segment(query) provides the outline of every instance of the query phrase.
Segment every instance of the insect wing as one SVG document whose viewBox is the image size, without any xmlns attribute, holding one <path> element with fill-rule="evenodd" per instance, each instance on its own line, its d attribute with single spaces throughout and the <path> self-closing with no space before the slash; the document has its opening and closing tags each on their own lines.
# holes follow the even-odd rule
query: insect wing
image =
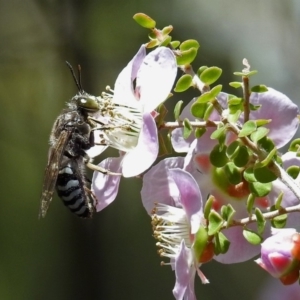
<svg viewBox="0 0 300 300">
<path fill-rule="evenodd" d="M 54 146 L 50 148 L 49 152 L 48 163 L 46 168 L 44 177 L 43 188 L 40 204 L 39 218 L 45 217 L 51 201 L 54 191 L 61 161 L 68 141 L 71 133 L 70 131 L 62 131 Z"/>
</svg>

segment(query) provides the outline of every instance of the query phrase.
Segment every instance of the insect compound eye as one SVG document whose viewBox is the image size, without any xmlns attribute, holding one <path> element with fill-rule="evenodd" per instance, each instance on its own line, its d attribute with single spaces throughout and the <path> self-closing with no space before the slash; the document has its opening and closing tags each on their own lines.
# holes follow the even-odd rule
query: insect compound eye
<svg viewBox="0 0 300 300">
<path fill-rule="evenodd" d="M 77 99 L 77 105 L 78 107 L 88 111 L 93 111 L 91 112 L 98 111 L 99 109 L 99 104 L 95 97 L 83 97 L 85 98 L 81 98 Z"/>
</svg>

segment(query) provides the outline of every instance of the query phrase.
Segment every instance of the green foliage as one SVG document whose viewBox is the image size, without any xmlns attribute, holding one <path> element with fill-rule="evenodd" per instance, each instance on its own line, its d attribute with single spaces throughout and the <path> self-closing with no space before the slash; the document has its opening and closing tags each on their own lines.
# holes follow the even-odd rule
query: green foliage
<svg viewBox="0 0 300 300">
<path fill-rule="evenodd" d="M 271 220 L 271 225 L 275 228 L 284 228 L 286 226 L 287 218 L 287 214 L 283 214 L 281 215 L 276 217 Z"/>
<path fill-rule="evenodd" d="M 147 15 L 143 13 L 138 13 L 134 15 L 133 18 L 139 25 L 145 28 L 151 29 L 156 27 L 156 22 L 151 18 Z"/>
<path fill-rule="evenodd" d="M 194 47 L 187 50 L 183 51 L 180 52 L 180 55 L 176 56 L 177 64 L 180 65 L 187 65 L 194 61 L 195 57 L 196 59 L 197 52 L 197 48 L 194 48 Z"/>
<path fill-rule="evenodd" d="M 240 137 L 244 137 L 249 135 L 257 129 L 257 126 L 255 122 L 251 120 L 250 120 L 245 123 L 244 123 L 242 128 L 238 136 Z"/>
<path fill-rule="evenodd" d="M 217 233 L 221 228 L 224 222 L 223 218 L 219 215 L 216 211 L 212 210 L 209 215 L 208 220 L 209 221 L 208 228 L 208 233 L 209 235 L 213 235 Z"/>
<path fill-rule="evenodd" d="M 204 127 L 202 128 L 196 128 L 195 131 L 195 138 L 199 138 L 206 132 L 206 128 Z"/>
<path fill-rule="evenodd" d="M 231 184 L 235 185 L 241 182 L 242 180 L 242 175 L 240 170 L 238 167 L 237 168 L 233 162 L 228 162 L 224 167 L 224 172 L 228 180 Z"/>
<path fill-rule="evenodd" d="M 214 251 L 216 255 L 223 254 L 224 254 L 228 251 L 230 244 L 230 242 L 222 232 L 217 232 L 215 235 L 215 246 Z"/>
<path fill-rule="evenodd" d="M 260 128 L 256 128 L 258 129 L 252 133 L 251 133 L 250 137 L 252 141 L 256 143 L 263 138 L 266 137 L 269 132 L 269 129 L 264 127 L 258 127 Z M 256 123 L 257 125 L 257 122 Z"/>
<path fill-rule="evenodd" d="M 201 119 L 203 119 L 205 115 L 206 110 L 208 109 L 208 105 L 207 103 L 203 103 L 195 102 L 191 107 L 191 114 L 195 117 Z"/>
<path fill-rule="evenodd" d="M 174 118 L 177 122 L 179 119 L 179 117 L 182 109 L 183 101 L 181 100 L 177 102 L 174 109 Z"/>
<path fill-rule="evenodd" d="M 256 245 L 260 244 L 263 240 L 263 238 L 257 233 L 247 228 L 244 228 L 243 233 L 244 238 L 250 243 L 254 245 Z"/>
<path fill-rule="evenodd" d="M 174 90 L 176 92 L 181 92 L 185 91 L 191 86 L 192 82 L 192 76 L 188 74 L 185 74 L 181 76 L 177 82 L 175 87 Z"/>
<path fill-rule="evenodd" d="M 254 85 L 251 89 L 251 92 L 262 93 L 268 91 L 267 87 L 264 85 L 256 85 L 255 87 Z"/>
<path fill-rule="evenodd" d="M 209 85 L 213 84 L 214 82 L 218 80 L 222 73 L 222 69 L 221 69 L 217 67 L 208 67 L 210 68 L 206 68 L 200 75 L 200 80 L 206 84 Z"/>
<path fill-rule="evenodd" d="M 290 145 L 288 151 L 297 152 L 299 151 L 300 143 L 300 138 L 296 138 L 298 139 L 294 139 Z"/>
<path fill-rule="evenodd" d="M 251 193 L 250 193 L 247 199 L 247 201 L 246 205 L 248 214 L 250 215 L 252 214 L 252 210 L 254 205 L 255 200 L 255 196 Z"/>
<path fill-rule="evenodd" d="M 228 161 L 228 159 L 226 155 L 226 147 L 221 148 L 219 145 L 216 145 L 213 149 L 210 154 L 210 161 L 213 166 L 217 167 L 221 167 L 225 166 Z"/>
<path fill-rule="evenodd" d="M 215 199 L 213 196 L 209 196 L 209 197 L 206 202 L 204 208 L 204 218 L 207 219 L 208 219 L 210 213 L 212 208 L 213 203 Z"/>
<path fill-rule="evenodd" d="M 271 182 L 267 183 L 255 182 L 253 182 L 249 184 L 249 186 L 251 193 L 255 195 L 257 197 L 262 197 L 267 196 L 270 192 L 272 188 L 272 184 Z"/>
<path fill-rule="evenodd" d="M 196 40 L 190 39 L 191 40 L 187 40 L 181 43 L 180 48 L 181 51 L 184 51 L 194 48 L 198 50 L 200 48 L 200 44 Z"/>
<path fill-rule="evenodd" d="M 183 136 L 186 140 L 189 137 L 193 130 L 192 125 L 191 127 L 190 121 L 186 118 L 185 118 L 183 124 L 184 124 L 183 135 Z"/>
<path fill-rule="evenodd" d="M 287 168 L 286 172 L 294 179 L 296 179 L 298 176 L 300 172 L 300 167 L 298 166 L 291 166 Z"/>
<path fill-rule="evenodd" d="M 233 216 L 234 216 L 236 212 L 233 207 L 229 204 L 227 205 L 223 205 L 221 209 L 221 214 L 223 218 L 227 223 L 227 228 L 229 227 L 232 222 L 233 218 Z"/>
<path fill-rule="evenodd" d="M 243 83 L 241 82 L 231 82 L 228 84 L 234 88 L 239 88 L 243 87 Z"/>
<path fill-rule="evenodd" d="M 258 233 L 261 234 L 263 233 L 265 228 L 266 222 L 266 221 L 260 209 L 256 207 L 255 210 L 255 215 L 257 219 L 257 225 Z"/>
<path fill-rule="evenodd" d="M 207 229 L 202 226 L 201 225 L 194 237 L 193 249 L 196 257 L 199 258 L 200 258 L 203 252 L 207 245 L 208 237 Z"/>
</svg>

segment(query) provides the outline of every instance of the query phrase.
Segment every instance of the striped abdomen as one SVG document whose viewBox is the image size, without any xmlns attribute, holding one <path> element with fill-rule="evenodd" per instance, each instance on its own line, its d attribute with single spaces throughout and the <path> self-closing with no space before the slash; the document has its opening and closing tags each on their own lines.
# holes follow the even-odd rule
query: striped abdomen
<svg viewBox="0 0 300 300">
<path fill-rule="evenodd" d="M 60 168 L 56 184 L 56 188 L 58 196 L 62 199 L 63 203 L 74 213 L 78 216 L 84 218 L 88 218 L 92 216 L 92 212 L 91 208 L 88 203 L 89 199 L 85 191 L 85 184 L 83 176 L 77 172 L 75 172 L 80 170 L 76 170 L 72 165 L 72 160 Z"/>
</svg>

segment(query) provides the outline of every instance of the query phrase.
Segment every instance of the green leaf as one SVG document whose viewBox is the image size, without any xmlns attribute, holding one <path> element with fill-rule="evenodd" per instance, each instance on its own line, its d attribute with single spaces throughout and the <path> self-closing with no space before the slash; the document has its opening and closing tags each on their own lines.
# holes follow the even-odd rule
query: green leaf
<svg viewBox="0 0 300 300">
<path fill-rule="evenodd" d="M 240 137 L 244 137 L 249 135 L 257 129 L 256 123 L 254 121 L 250 120 L 248 121 L 244 124 L 243 125 L 243 126 L 238 136 Z"/>
<path fill-rule="evenodd" d="M 151 29 L 155 28 L 156 24 L 156 22 L 151 18 L 147 15 L 143 13 L 138 13 L 134 15 L 133 18 L 139 25 L 145 28 Z"/>
<path fill-rule="evenodd" d="M 226 127 L 224 126 L 222 127 L 221 127 L 217 129 L 211 134 L 210 138 L 213 139 L 221 139 L 219 138 L 223 135 L 225 135 Z"/>
<path fill-rule="evenodd" d="M 195 117 L 201 119 L 203 119 L 206 111 L 208 107 L 209 106 L 205 103 L 200 103 L 196 102 L 192 104 L 191 109 L 191 114 Z"/>
<path fill-rule="evenodd" d="M 248 214 L 252 214 L 252 211 L 255 200 L 255 196 L 253 194 L 249 194 L 247 201 L 247 205 L 245 206 L 247 206 L 247 210 Z"/>
<path fill-rule="evenodd" d="M 213 87 L 210 92 L 210 93 L 213 98 L 217 97 L 222 90 L 222 85 L 218 85 L 214 87 Z"/>
<path fill-rule="evenodd" d="M 251 92 L 262 93 L 268 91 L 268 88 L 264 85 L 255 85 L 257 86 L 253 86 L 251 89 Z"/>
<path fill-rule="evenodd" d="M 237 168 L 233 162 L 230 162 L 226 164 L 223 169 L 227 178 L 230 183 L 234 185 L 239 184 L 242 180 L 242 176 L 240 172 L 239 168 Z"/>
<path fill-rule="evenodd" d="M 252 133 L 250 137 L 252 141 L 256 143 L 263 138 L 269 133 L 269 129 L 264 127 L 258 127 L 256 131 Z"/>
<path fill-rule="evenodd" d="M 160 42 L 159 45 L 161 46 L 165 46 L 165 47 L 169 45 L 172 39 L 172 37 L 171 36 L 167 36 L 163 39 L 164 40 Z"/>
<path fill-rule="evenodd" d="M 231 159 L 235 158 L 238 154 L 239 149 L 240 145 L 240 142 L 236 140 L 234 141 L 228 145 L 226 153 L 229 158 Z"/>
<path fill-rule="evenodd" d="M 250 243 L 254 245 L 256 245 L 260 244 L 263 240 L 263 239 L 260 235 L 253 231 L 247 228 L 246 227 L 243 231 L 243 235 L 246 240 Z"/>
<path fill-rule="evenodd" d="M 258 141 L 258 145 L 262 148 L 268 152 L 270 152 L 275 148 L 275 144 L 274 143 L 270 138 L 266 137 L 263 138 Z"/>
<path fill-rule="evenodd" d="M 270 123 L 272 120 L 270 119 L 266 120 L 268 119 L 257 119 L 259 120 L 255 120 L 257 127 L 259 127 Z"/>
<path fill-rule="evenodd" d="M 267 166 L 258 168 L 257 169 L 254 165 L 254 175 L 257 180 L 258 181 L 262 183 L 268 183 L 276 180 L 277 178 L 277 177 Z"/>
<path fill-rule="evenodd" d="M 197 232 L 194 236 L 194 242 L 192 247 L 197 258 L 200 258 L 207 245 L 208 238 L 208 234 L 206 230 L 203 226 L 200 226 L 198 231 Z"/>
<path fill-rule="evenodd" d="M 180 114 L 182 109 L 183 101 L 181 100 L 177 102 L 174 109 L 174 117 L 177 122 L 179 119 Z"/>
<path fill-rule="evenodd" d="M 243 83 L 241 82 L 231 82 L 228 84 L 234 88 L 238 88 L 243 87 Z"/>
<path fill-rule="evenodd" d="M 162 29 L 162 33 L 165 35 L 168 35 L 171 31 L 172 33 L 173 28 L 174 27 L 170 25 L 168 26 L 167 26 Z"/>
<path fill-rule="evenodd" d="M 238 152 L 236 156 L 233 160 L 234 164 L 238 167 L 243 167 L 247 165 L 249 161 L 249 156 L 250 158 L 247 147 L 243 145 L 242 145 L 238 148 Z"/>
<path fill-rule="evenodd" d="M 283 199 L 283 195 L 284 195 L 282 191 L 277 198 L 275 202 L 275 205 L 274 206 L 276 210 L 279 210 L 281 208 L 281 204 Z"/>
<path fill-rule="evenodd" d="M 248 77 L 253 75 L 257 73 L 257 71 L 255 70 L 248 72 L 234 72 L 233 74 L 237 76 L 244 76 Z"/>
<path fill-rule="evenodd" d="M 188 119 L 186 118 L 185 117 L 183 124 L 184 124 L 183 135 L 184 139 L 187 139 L 190 135 L 191 134 L 193 129 Z"/>
<path fill-rule="evenodd" d="M 264 167 L 270 164 L 272 160 L 277 153 L 277 149 L 275 148 L 273 148 L 270 152 L 270 154 L 269 152 L 266 158 L 265 158 L 261 161 L 256 164 L 256 167 Z"/>
<path fill-rule="evenodd" d="M 225 166 L 228 161 L 228 159 L 226 155 L 226 146 L 223 147 L 221 151 L 219 145 L 216 145 L 213 149 L 210 154 L 210 161 L 213 166 L 217 167 L 221 167 Z"/>
<path fill-rule="evenodd" d="M 233 217 L 236 212 L 233 207 L 229 204 L 227 206 L 223 205 L 221 209 L 221 214 L 223 218 L 227 223 L 227 228 L 229 227 L 232 221 Z"/>
<path fill-rule="evenodd" d="M 209 121 L 208 120 L 210 117 L 214 109 L 214 107 L 212 103 L 209 103 L 207 106 L 207 107 L 204 114 L 203 118 L 205 121 Z"/>
<path fill-rule="evenodd" d="M 290 145 L 289 148 L 289 150 L 287 151 L 297 152 L 299 151 L 300 145 L 300 138 L 296 138 L 298 139 L 293 140 Z"/>
<path fill-rule="evenodd" d="M 209 67 L 205 66 L 201 66 L 198 70 L 197 73 L 197 75 L 200 79 L 200 76 L 204 70 L 205 70 Z"/>
<path fill-rule="evenodd" d="M 252 182 L 253 183 L 249 183 L 249 187 L 251 192 L 252 193 L 257 197 L 263 197 L 269 194 L 272 188 L 272 183 L 268 183 Z"/>
<path fill-rule="evenodd" d="M 180 50 L 183 51 L 184 51 L 188 50 L 192 48 L 199 49 L 200 45 L 197 40 L 189 39 L 191 40 L 187 40 L 183 42 L 182 43 L 180 46 Z"/>
<path fill-rule="evenodd" d="M 243 101 L 243 99 L 239 97 L 231 97 L 228 101 L 228 106 L 238 106 L 240 107 L 242 105 Z"/>
<path fill-rule="evenodd" d="M 195 58 L 197 54 L 197 48 L 195 48 L 193 47 L 188 50 L 180 52 L 180 55 L 178 56 L 176 56 L 177 64 L 180 65 L 186 65 L 192 63 Z"/>
<path fill-rule="evenodd" d="M 255 182 L 257 181 L 254 175 L 254 171 L 253 167 L 250 167 L 246 169 L 243 174 L 245 180 L 250 183 Z"/>
<path fill-rule="evenodd" d="M 210 92 L 206 92 L 204 93 L 200 96 L 198 98 L 196 101 L 199 103 L 207 103 L 215 98 Z"/>
<path fill-rule="evenodd" d="M 219 232 L 215 234 L 215 254 L 217 255 L 221 254 L 225 254 L 228 250 L 230 245 L 230 242 L 222 232 Z"/>
<path fill-rule="evenodd" d="M 204 128 L 196 128 L 195 131 L 195 138 L 199 138 L 206 132 L 206 128 L 202 127 Z"/>
<path fill-rule="evenodd" d="M 175 92 L 181 92 L 185 91 L 191 86 L 192 82 L 192 76 L 188 74 L 185 74 L 179 78 L 174 89 Z"/>
<path fill-rule="evenodd" d="M 296 179 L 298 176 L 300 172 L 300 170 L 299 166 L 291 166 L 287 168 L 286 172 L 294 179 Z"/>
<path fill-rule="evenodd" d="M 256 207 L 255 210 L 255 214 L 257 219 L 257 223 L 258 233 L 261 234 L 262 234 L 265 228 L 266 222 L 266 221 L 260 209 Z"/>
<path fill-rule="evenodd" d="M 214 196 L 210 195 L 205 204 L 204 209 L 204 218 L 207 219 L 208 219 L 210 213 L 212 209 L 212 205 L 213 205 L 215 199 Z"/>
<path fill-rule="evenodd" d="M 286 224 L 287 220 L 287 214 L 283 214 L 281 215 L 276 217 L 271 220 L 271 225 L 275 228 L 284 228 Z"/>
<path fill-rule="evenodd" d="M 213 235 L 217 233 L 221 228 L 224 222 L 224 220 L 222 218 L 216 211 L 212 210 L 210 213 L 208 218 L 209 222 L 208 229 L 208 233 L 209 235 Z"/>
<path fill-rule="evenodd" d="M 175 49 L 180 45 L 180 41 L 173 41 L 171 42 L 170 43 L 171 47 L 174 49 Z"/>
<path fill-rule="evenodd" d="M 221 69 L 217 67 L 210 67 L 206 69 L 200 74 L 200 80 L 206 84 L 209 85 L 213 84 L 214 82 L 218 80 L 222 73 L 222 69 Z"/>
</svg>

